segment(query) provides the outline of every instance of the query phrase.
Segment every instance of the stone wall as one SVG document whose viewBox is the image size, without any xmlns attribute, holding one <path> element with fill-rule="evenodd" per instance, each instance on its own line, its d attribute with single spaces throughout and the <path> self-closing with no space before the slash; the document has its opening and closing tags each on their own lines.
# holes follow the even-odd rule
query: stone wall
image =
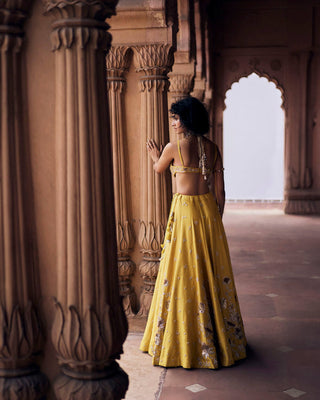
<svg viewBox="0 0 320 400">
<path fill-rule="evenodd" d="M 320 200 L 319 129 L 317 118 L 319 107 L 319 95 L 316 90 L 319 80 L 319 46 L 320 6 L 318 1 L 305 1 L 280 2 L 271 0 L 262 2 L 246 1 L 231 1 L 212 6 L 212 34 L 214 46 L 213 57 L 214 105 L 213 115 L 216 140 L 223 149 L 223 134 L 222 117 L 226 92 L 235 81 L 254 72 L 274 82 L 283 94 L 283 107 L 285 111 L 285 212 L 293 214 L 320 214 Z"/>
</svg>

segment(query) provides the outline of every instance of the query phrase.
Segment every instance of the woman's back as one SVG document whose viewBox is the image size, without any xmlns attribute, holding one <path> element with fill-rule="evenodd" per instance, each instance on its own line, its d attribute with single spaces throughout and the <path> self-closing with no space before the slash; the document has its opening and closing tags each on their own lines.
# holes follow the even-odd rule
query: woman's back
<svg viewBox="0 0 320 400">
<path fill-rule="evenodd" d="M 182 139 L 173 144 L 174 159 L 173 166 L 180 166 L 198 169 L 199 167 L 199 153 L 197 136 L 190 136 Z M 197 195 L 209 192 L 208 180 L 205 177 L 200 171 L 196 172 L 180 172 L 177 168 L 176 177 L 176 187 L 177 193 L 189 195 Z M 213 170 L 215 161 L 217 157 L 217 149 L 213 142 L 203 137 L 199 140 L 203 142 L 203 147 L 207 162 L 207 169 Z"/>
</svg>

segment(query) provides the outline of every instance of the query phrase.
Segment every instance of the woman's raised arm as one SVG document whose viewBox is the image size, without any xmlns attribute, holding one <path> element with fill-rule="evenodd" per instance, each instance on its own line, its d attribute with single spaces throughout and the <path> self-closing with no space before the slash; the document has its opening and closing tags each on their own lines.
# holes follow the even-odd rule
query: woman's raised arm
<svg viewBox="0 0 320 400">
<path fill-rule="evenodd" d="M 170 142 L 165 146 L 162 152 L 160 151 L 158 146 L 154 140 L 152 139 L 151 139 L 146 142 L 148 152 L 154 163 L 154 169 L 157 173 L 161 173 L 167 169 L 174 158 L 173 151 L 173 146 Z"/>
</svg>

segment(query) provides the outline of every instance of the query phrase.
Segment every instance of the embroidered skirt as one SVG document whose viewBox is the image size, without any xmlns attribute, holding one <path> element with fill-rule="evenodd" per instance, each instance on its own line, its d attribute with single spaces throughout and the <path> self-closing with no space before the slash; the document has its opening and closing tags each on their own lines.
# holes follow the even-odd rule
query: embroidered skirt
<svg viewBox="0 0 320 400">
<path fill-rule="evenodd" d="M 222 222 L 215 199 L 211 193 L 201 195 L 187 195 L 175 194 L 172 202 L 154 294 L 145 331 L 140 347 L 142 351 L 147 352 L 152 356 L 153 364 L 166 367 L 207 368 L 215 369 L 221 366 L 229 366 L 246 357 L 246 340 L 235 287 L 227 242 Z"/>
</svg>

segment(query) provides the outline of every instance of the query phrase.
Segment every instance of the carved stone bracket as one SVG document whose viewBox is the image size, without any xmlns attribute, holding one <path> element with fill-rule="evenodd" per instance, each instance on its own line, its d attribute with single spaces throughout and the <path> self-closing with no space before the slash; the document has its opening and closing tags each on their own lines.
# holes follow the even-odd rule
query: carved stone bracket
<svg viewBox="0 0 320 400">
<path fill-rule="evenodd" d="M 42 398 L 45 394 L 47 387 L 47 380 L 35 363 L 37 356 L 41 350 L 42 338 L 39 319 L 35 307 L 39 291 L 37 271 L 35 267 L 33 249 L 28 245 L 33 227 L 31 218 L 27 219 L 28 210 L 31 216 L 33 211 L 26 209 L 27 199 L 32 194 L 26 190 L 30 178 L 26 147 L 24 122 L 22 118 L 22 100 L 23 96 L 21 84 L 22 66 L 20 51 L 23 43 L 24 32 L 23 27 L 31 1 L 10 0 L 1 2 L 0 9 L 0 158 L 0 232 L 0 357 L 0 399 L 16 399 L 19 392 L 19 399 L 32 400 Z"/>
<path fill-rule="evenodd" d="M 141 100 L 141 177 L 141 217 L 139 237 L 139 242 L 143 256 L 139 269 L 144 281 L 144 286 L 140 301 L 140 309 L 138 316 L 145 317 L 149 310 L 155 281 L 158 269 L 161 246 L 164 236 L 164 229 L 167 220 L 171 195 L 171 178 L 166 174 L 159 175 L 154 173 L 152 160 L 148 157 L 145 145 L 148 138 L 153 138 L 160 146 L 168 143 L 168 111 L 167 92 L 169 85 L 167 74 L 172 67 L 173 59 L 173 51 L 170 44 L 148 44 L 143 46 L 135 46 L 136 58 L 136 71 L 146 73 L 140 78 Z"/>
<path fill-rule="evenodd" d="M 52 330 L 52 336 L 62 373 L 54 388 L 58 400 L 67 398 L 84 399 L 110 399 L 117 400 L 123 398 L 128 386 L 128 376 L 119 368 L 114 360 L 120 356 L 128 328 L 119 293 L 117 266 L 117 253 L 114 214 L 114 202 L 111 147 L 107 106 L 105 55 L 111 39 L 105 19 L 114 14 L 117 1 L 83 0 L 72 0 L 57 1 L 45 1 L 46 10 L 56 18 L 53 23 L 52 44 L 55 52 L 56 74 L 56 150 L 57 172 L 57 270 L 58 282 L 56 315 Z"/>
</svg>

